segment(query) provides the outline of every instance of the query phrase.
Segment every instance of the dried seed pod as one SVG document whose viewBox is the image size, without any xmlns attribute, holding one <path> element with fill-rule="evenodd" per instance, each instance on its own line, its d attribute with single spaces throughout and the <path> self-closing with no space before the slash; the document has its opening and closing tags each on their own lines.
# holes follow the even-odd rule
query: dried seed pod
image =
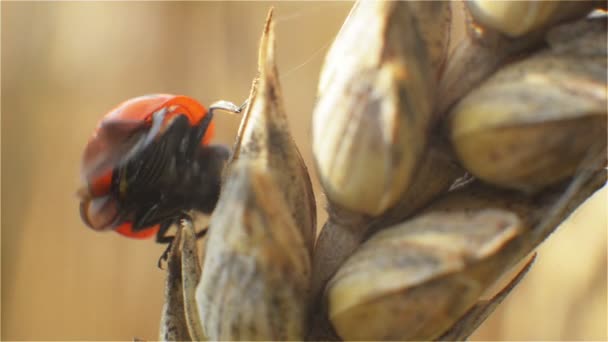
<svg viewBox="0 0 608 342">
<path fill-rule="evenodd" d="M 201 277 L 201 269 L 197 246 L 197 238 L 193 227 L 193 223 L 189 220 L 183 220 L 180 222 L 181 228 L 181 237 L 179 243 L 179 250 L 181 250 L 181 265 L 183 292 L 184 311 L 189 334 L 194 341 L 206 340 L 203 330 L 196 300 L 196 289 Z"/>
<path fill-rule="evenodd" d="M 511 37 L 519 37 L 535 30 L 541 29 L 562 21 L 583 16 L 591 11 L 597 4 L 593 1 L 522 1 L 470 0 L 467 4 L 475 20 L 485 26 L 496 30 Z"/>
<path fill-rule="evenodd" d="M 499 190 L 479 182 L 467 185 L 437 201 L 415 219 L 381 231 L 368 240 L 351 256 L 330 281 L 326 290 L 329 306 L 329 316 L 340 337 L 347 340 L 425 340 L 437 338 L 457 322 L 478 300 L 480 295 L 506 270 L 536 247 L 570 212 L 606 182 L 606 172 L 601 171 L 573 182 L 573 187 L 566 183 L 550 189 L 534 197 L 507 190 Z"/>
<path fill-rule="evenodd" d="M 305 336 L 308 294 L 310 279 L 310 258 L 306 244 L 290 213 L 281 188 L 262 165 L 244 160 L 237 160 L 232 166 L 210 224 L 210 230 L 202 278 L 197 290 L 197 299 L 205 333 L 212 340 L 302 340 Z"/>
<path fill-rule="evenodd" d="M 555 50 L 544 51 L 521 62 L 510 65 L 498 72 L 460 102 L 451 114 L 450 132 L 455 151 L 466 168 L 479 178 L 498 185 L 528 191 L 534 191 L 573 175 L 591 148 L 600 151 L 606 147 L 608 92 L 607 84 L 606 19 L 584 21 L 587 30 L 580 32 L 580 39 L 563 42 L 554 41 Z"/>
<path fill-rule="evenodd" d="M 451 33 L 454 36 L 458 26 L 464 27 L 464 37 L 460 39 L 452 37 L 451 40 L 458 42 L 446 61 L 445 69 L 439 82 L 437 101 L 435 111 L 436 117 L 443 117 L 451 106 L 459 100 L 488 76 L 514 56 L 530 50 L 542 44 L 543 38 L 543 32 L 537 31 L 516 39 L 510 39 L 492 29 L 484 29 L 475 23 L 464 3 L 454 2 L 454 6 L 461 3 L 463 15 L 461 24 L 456 22 Z"/>
<path fill-rule="evenodd" d="M 449 41 L 448 31 L 451 20 L 451 9 L 449 1 L 434 2 L 414 2 L 392 5 L 361 2 L 356 4 L 327 58 L 320 91 L 330 86 L 337 96 L 348 97 L 343 101 L 348 108 L 342 110 L 338 104 L 335 109 L 344 117 L 336 120 L 336 114 L 327 111 L 317 115 L 326 115 L 334 133 L 341 125 L 348 124 L 348 111 L 354 106 L 368 106 L 372 97 L 359 104 L 349 93 L 349 79 L 365 78 L 368 73 L 394 72 L 394 77 L 419 63 L 427 70 L 428 65 L 422 61 L 425 50 L 430 58 L 430 68 L 436 75 L 442 69 Z M 324 227 L 317 242 L 314 260 L 313 297 L 316 298 L 328 279 L 342 262 L 356 248 L 372 226 L 377 227 L 390 220 L 405 217 L 448 188 L 456 177 L 454 164 L 439 156 L 435 148 L 431 147 L 411 172 L 417 172 L 418 181 L 407 188 L 400 198 L 390 198 L 393 207 L 375 220 L 370 211 L 377 213 L 385 210 L 386 204 L 372 203 L 375 199 L 362 196 L 352 199 L 360 204 L 367 202 L 372 206 L 352 206 L 330 199 L 330 219 Z M 357 155 L 359 149 L 363 149 L 373 155 L 372 150 L 378 147 L 365 145 L 378 145 L 380 136 L 370 137 L 362 120 L 382 120 L 383 112 L 361 113 L 360 135 L 367 137 L 358 142 L 356 134 L 349 135 L 350 139 L 326 138 L 332 140 L 335 148 L 346 149 L 340 154 L 351 163 L 363 163 L 366 157 Z M 365 177 L 387 182 L 387 186 L 393 181 L 367 170 L 374 165 L 366 165 L 360 168 L 363 175 L 353 175 L 362 182 L 354 187 L 354 192 L 367 188 L 381 197 L 384 191 L 388 197 L 397 195 L 398 191 L 367 187 Z M 397 129 L 408 135 L 407 121 L 399 116 L 409 112 L 396 110 L 392 97 L 384 103 L 395 111 L 393 129 L 386 125 L 385 135 L 398 134 Z M 383 148 L 384 160 L 392 164 L 399 155 L 402 146 L 390 146 L 390 144 L 404 142 L 399 139 L 387 142 Z M 376 55 L 371 56 L 357 49 L 360 30 L 367 34 L 368 39 L 376 45 Z M 392 92 L 410 89 L 405 85 L 409 80 L 395 79 Z M 368 15 L 373 17 L 378 32 L 367 33 Z M 332 158 L 330 151 L 321 141 L 317 146 L 324 158 Z M 355 169 L 346 167 L 342 170 L 338 166 L 334 171 L 344 177 Z M 399 94 L 401 105 L 413 98 L 407 94 Z M 430 118 L 420 116 L 420 127 L 429 125 Z M 385 89 L 384 83 L 371 80 L 370 86 Z M 404 18 L 410 26 L 408 31 L 399 24 L 399 18 Z M 338 59 L 349 59 L 350 66 L 342 68 Z M 406 45 L 415 51 L 402 51 L 401 45 Z M 337 77 L 344 83 L 336 85 L 332 77 Z M 406 164 L 388 167 L 395 171 Z M 391 96 L 389 91 L 376 96 Z M 426 103 L 412 107 L 415 109 L 426 106 Z M 375 11 L 370 14 L 364 11 L 371 8 Z M 319 124 L 324 127 L 323 119 L 319 119 Z M 423 139 L 427 139 L 426 132 L 422 132 Z M 427 142 L 418 140 L 423 147 Z M 416 186 L 428 182 L 429 186 Z M 395 55 L 387 58 L 384 53 Z M 326 95 L 331 103 L 332 95 Z M 398 40 L 395 36 L 402 37 L 404 41 Z"/>
<path fill-rule="evenodd" d="M 253 86 L 247 110 L 242 120 L 235 150 L 217 206 L 212 217 L 203 273 L 197 291 L 197 299 L 205 333 L 211 340 L 302 340 L 306 334 L 311 269 L 310 260 L 315 233 L 315 204 L 310 181 L 306 169 L 288 130 L 274 58 L 274 37 L 271 12 L 268 17 L 260 47 L 260 76 Z"/>
<path fill-rule="evenodd" d="M 440 117 L 447 114 L 448 109 L 455 103 L 501 66 L 509 62 L 516 56 L 520 57 L 543 45 L 545 33 L 551 26 L 563 20 L 585 17 L 585 11 L 578 10 L 583 7 L 592 8 L 590 4 L 584 5 L 585 1 L 574 1 L 554 3 L 543 1 L 538 1 L 536 6 L 571 6 L 563 4 L 569 3 L 574 9 L 568 16 L 547 22 L 536 29 L 521 36 L 516 39 L 512 39 L 489 27 L 484 28 L 474 21 L 468 7 L 476 6 L 470 2 L 465 2 L 470 6 L 464 6 L 463 25 L 465 29 L 465 37 L 460 41 L 451 37 L 451 39 L 458 42 L 448 59 L 439 86 L 435 115 Z M 491 1 L 491 3 L 501 3 L 505 6 L 532 6 L 523 2 Z M 599 2 L 594 2 L 597 7 Z M 518 19 L 518 24 L 522 21 Z"/>
<path fill-rule="evenodd" d="M 355 5 L 326 57 L 318 89 L 319 96 L 313 116 L 313 151 L 321 182 L 328 198 L 332 203 L 342 208 L 366 215 L 377 216 L 396 203 L 411 182 L 413 174 L 422 157 L 428 138 L 431 121 L 434 79 L 429 50 L 421 36 L 421 22 L 416 19 L 416 8 L 423 8 L 425 4 L 412 5 L 408 2 L 390 2 L 360 1 Z M 425 6 L 437 6 L 428 2 Z"/>
<path fill-rule="evenodd" d="M 424 158 L 415 174 L 415 181 L 406 191 L 395 205 L 378 218 L 372 218 L 343 211 L 335 207 L 330 207 L 330 218 L 323 228 L 317 241 L 313 261 L 312 295 L 316 308 L 313 314 L 313 333 L 322 335 L 315 335 L 310 338 L 316 340 L 331 340 L 329 324 L 327 319 L 325 303 L 321 301 L 321 294 L 330 278 L 343 263 L 372 231 L 384 228 L 403 220 L 430 202 L 441 194 L 446 192 L 455 181 L 465 173 L 447 151 L 447 146 L 440 143 L 439 137 L 435 137 L 431 140 L 435 143 L 426 150 Z"/>
<path fill-rule="evenodd" d="M 165 291 L 165 303 L 162 312 L 159 339 L 164 341 L 205 340 L 201 324 L 195 297 L 196 286 L 200 278 L 201 273 L 195 235 L 192 222 L 188 220 L 182 220 L 171 246 L 168 257 L 168 273 Z"/>
<path fill-rule="evenodd" d="M 311 254 L 316 236 L 316 208 L 312 184 L 306 166 L 290 133 L 281 90 L 277 68 L 275 62 L 275 46 L 274 27 L 271 10 L 266 23 L 260 44 L 258 65 L 259 71 L 259 78 L 253 83 L 248 105 L 242 120 L 234 150 L 233 160 L 248 160 L 265 166 L 268 172 L 274 173 L 274 179 L 282 190 L 287 204 L 287 208 L 294 218 L 296 225 L 301 231 Z"/>
<path fill-rule="evenodd" d="M 465 173 L 447 152 L 445 144 L 434 144 L 428 148 L 418 170 L 415 175 L 416 182 L 411 185 L 399 200 L 397 204 L 379 217 L 375 218 L 353 214 L 335 207 L 330 207 L 330 218 L 323 228 L 317 241 L 313 263 L 314 270 L 312 292 L 315 299 L 323 289 L 327 281 L 342 263 L 371 232 L 400 222 L 430 202 L 441 194 L 446 192 L 455 181 Z"/>
<path fill-rule="evenodd" d="M 329 316 L 338 334 L 346 340 L 426 340 L 435 338 L 448 328 L 476 302 L 482 290 L 480 283 L 489 281 L 484 275 L 485 268 L 472 267 L 481 261 L 491 258 L 517 236 L 521 227 L 516 216 L 508 212 L 495 210 L 476 213 L 434 213 L 379 232 L 361 246 L 328 283 Z"/>
</svg>

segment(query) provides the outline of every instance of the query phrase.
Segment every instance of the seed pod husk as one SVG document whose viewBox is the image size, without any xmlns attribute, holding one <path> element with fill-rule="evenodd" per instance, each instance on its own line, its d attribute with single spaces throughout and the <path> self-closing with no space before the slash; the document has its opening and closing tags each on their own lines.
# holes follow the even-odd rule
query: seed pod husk
<svg viewBox="0 0 608 342">
<path fill-rule="evenodd" d="M 423 160 L 420 164 L 415 176 L 416 182 L 411 185 L 399 200 L 397 204 L 382 215 L 376 218 L 352 213 L 333 206 L 329 207 L 330 218 L 323 227 L 316 244 L 313 265 L 314 270 L 312 292 L 315 298 L 323 289 L 327 281 L 344 261 L 371 232 L 390 226 L 404 220 L 442 194 L 446 192 L 455 181 L 465 173 L 462 169 L 446 150 L 447 146 L 443 144 L 437 144 L 438 137 L 427 150 Z"/>
<path fill-rule="evenodd" d="M 413 174 L 423 155 L 428 139 L 434 95 L 434 80 L 429 51 L 421 35 L 420 23 L 416 18 L 415 8 L 425 4 L 412 5 L 408 2 L 390 2 L 360 1 L 355 5 L 326 57 L 318 89 L 318 100 L 313 115 L 313 152 L 321 183 L 330 202 L 344 209 L 365 215 L 377 216 L 396 203 L 411 182 Z"/>
<path fill-rule="evenodd" d="M 327 282 L 344 262 L 371 232 L 387 227 L 403 220 L 417 211 L 448 190 L 453 183 L 465 173 L 462 169 L 447 151 L 447 145 L 439 143 L 439 137 L 434 137 L 415 175 L 416 182 L 412 183 L 396 204 L 379 217 L 370 217 L 359 215 L 334 207 L 329 208 L 330 218 L 325 224 L 318 238 L 313 259 L 312 296 L 315 309 L 313 316 L 313 333 L 322 335 L 314 335 L 309 339 L 316 340 L 331 340 L 331 329 L 326 313 L 326 306 L 322 299 L 322 292 Z"/>
<path fill-rule="evenodd" d="M 264 165 L 268 172 L 272 172 L 274 179 L 282 190 L 289 211 L 294 218 L 296 225 L 301 231 L 311 255 L 316 235 L 316 206 L 311 181 L 305 164 L 289 130 L 277 68 L 275 62 L 275 46 L 274 27 L 271 11 L 268 17 L 260 43 L 258 67 L 259 71 L 259 78 L 254 81 L 249 99 L 249 103 L 242 119 L 234 149 L 233 160 L 246 160 Z"/>
<path fill-rule="evenodd" d="M 473 4 L 462 1 L 464 9 L 463 25 L 465 29 L 464 39 L 460 40 L 447 59 L 444 71 L 440 80 L 435 113 L 435 117 L 444 117 L 453 105 L 503 65 L 510 62 L 516 58 L 521 58 L 539 48 L 543 46 L 546 32 L 559 21 L 585 17 L 585 11 L 572 11 L 569 16 L 548 23 L 517 38 L 511 38 L 489 27 L 482 27 L 473 17 L 469 8 Z M 559 3 L 581 3 L 586 1 L 565 1 Z M 582 5 L 572 4 L 573 8 L 577 8 Z M 521 3 L 512 0 L 510 4 Z M 594 2 L 597 7 L 598 2 Z"/>
<path fill-rule="evenodd" d="M 201 277 L 201 268 L 197 245 L 197 238 L 194 229 L 193 222 L 189 220 L 183 220 L 180 222 L 181 228 L 181 238 L 179 242 L 179 250 L 181 250 L 181 266 L 182 278 L 184 309 L 185 316 L 189 334 L 194 341 L 198 341 L 207 340 L 204 334 L 196 300 L 196 289 Z"/>
<path fill-rule="evenodd" d="M 252 89 L 247 109 L 241 123 L 233 157 L 228 168 L 220 198 L 212 216 L 203 273 L 197 289 L 197 299 L 205 333 L 211 340 L 303 340 L 306 331 L 311 268 L 310 259 L 315 232 L 315 206 L 310 179 L 298 151 L 288 130 L 274 58 L 274 37 L 271 11 L 260 44 L 259 76 Z"/>
<path fill-rule="evenodd" d="M 606 40 L 606 20 L 589 20 L 584 22 L 587 28 L 578 39 L 564 42 L 554 41 L 554 49 L 541 52 L 525 60 L 503 68 L 460 102 L 451 113 L 450 135 L 457 155 L 467 169 L 479 178 L 497 185 L 532 192 L 573 175 L 590 150 L 601 150 L 606 148 L 608 92 L 606 76 L 607 69 Z"/>
<path fill-rule="evenodd" d="M 434 340 L 451 327 L 476 304 L 480 296 L 496 279 L 539 244 L 573 210 L 596 190 L 606 183 L 606 171 L 600 171 L 578 181 L 568 182 L 549 189 L 536 196 L 527 196 L 517 192 L 497 189 L 479 182 L 474 182 L 450 193 L 433 204 L 414 219 L 379 232 L 366 241 L 346 262 L 329 282 L 326 290 L 329 307 L 329 316 L 338 334 L 345 340 Z"/>
<path fill-rule="evenodd" d="M 291 216 L 281 188 L 263 166 L 246 160 L 237 160 L 232 165 L 217 206 L 211 220 L 203 273 L 197 292 L 197 299 L 205 333 L 212 340 L 303 340 L 306 329 L 307 306 L 310 277 L 310 263 L 309 252 L 300 231 Z"/>
<path fill-rule="evenodd" d="M 496 30 L 511 37 L 519 37 L 535 30 L 541 29 L 562 21 L 583 16 L 591 11 L 597 4 L 593 1 L 520 1 L 472 0 L 467 2 L 468 7 L 476 21 L 485 26 Z"/>
<path fill-rule="evenodd" d="M 196 286 L 200 278 L 201 273 L 195 234 L 192 221 L 184 219 L 180 223 L 168 255 L 167 270 L 168 274 L 165 290 L 165 303 L 162 310 L 159 337 L 161 341 L 206 340 L 201 324 L 195 297 Z"/>
<path fill-rule="evenodd" d="M 472 268 L 479 261 L 491 258 L 519 233 L 520 226 L 516 216 L 506 211 L 493 210 L 476 213 L 434 213 L 379 232 L 361 246 L 340 269 L 328 284 L 329 317 L 339 335 L 346 340 L 426 340 L 435 338 L 448 328 L 476 302 L 481 291 L 481 283 L 487 281 L 485 268 Z"/>
<path fill-rule="evenodd" d="M 464 30 L 464 36 L 462 40 L 450 39 L 458 42 L 448 57 L 445 65 L 445 69 L 439 82 L 437 101 L 435 109 L 435 116 L 442 119 L 447 113 L 449 108 L 502 65 L 506 63 L 514 56 L 524 54 L 542 44 L 544 33 L 540 31 L 533 32 L 517 39 L 511 39 L 491 29 L 482 29 L 475 22 L 464 3 L 453 2 L 454 6 L 461 5 L 463 9 L 462 26 Z"/>
</svg>

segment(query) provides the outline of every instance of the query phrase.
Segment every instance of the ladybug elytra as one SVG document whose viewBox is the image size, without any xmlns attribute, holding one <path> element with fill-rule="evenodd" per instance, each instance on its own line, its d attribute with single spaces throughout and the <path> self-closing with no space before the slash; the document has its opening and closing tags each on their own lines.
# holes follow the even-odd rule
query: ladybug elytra
<svg viewBox="0 0 608 342">
<path fill-rule="evenodd" d="M 169 228 L 189 210 L 195 210 L 209 215 L 215 207 L 219 196 L 222 170 L 230 155 L 230 149 L 221 145 L 208 145 L 214 133 L 213 110 L 222 109 L 237 113 L 243 108 L 224 101 L 211 106 L 209 111 L 192 98 L 178 95 L 156 94 L 130 99 L 120 104 L 103 117 L 85 148 L 82 161 L 82 174 L 85 185 L 79 192 L 81 218 L 91 228 L 98 231 L 113 230 L 130 238 L 147 238 L 155 236 L 158 243 L 169 243 L 173 238 L 166 235 Z"/>
</svg>

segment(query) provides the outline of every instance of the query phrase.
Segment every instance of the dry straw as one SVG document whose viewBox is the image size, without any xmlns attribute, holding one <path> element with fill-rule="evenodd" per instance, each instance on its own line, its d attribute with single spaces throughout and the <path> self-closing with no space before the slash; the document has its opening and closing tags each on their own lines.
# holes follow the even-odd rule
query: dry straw
<svg viewBox="0 0 608 342">
<path fill-rule="evenodd" d="M 329 218 L 316 241 L 316 210 L 308 171 L 290 134 L 276 65 L 272 11 L 268 17 L 260 43 L 259 74 L 254 82 L 231 162 L 226 168 L 221 196 L 211 221 L 202 261 L 198 253 L 191 221 L 183 220 L 170 253 L 160 339 L 170 340 L 465 340 L 521 280 L 533 262 L 529 255 L 579 205 L 606 183 L 606 17 L 585 18 L 588 13 L 605 2 L 505 2 L 495 6 L 483 1 L 468 2 L 463 23 L 453 23 L 452 10 L 461 3 L 441 2 L 393 2 L 361 1 L 355 5 L 326 57 L 313 118 L 313 147 L 315 162 L 328 203 Z M 488 301 L 479 297 L 502 275 L 522 260 L 528 261 L 507 286 Z M 457 26 L 465 27 L 465 37 L 452 54 L 448 54 L 449 39 Z M 523 13 L 527 14 L 525 25 L 512 25 Z"/>
</svg>

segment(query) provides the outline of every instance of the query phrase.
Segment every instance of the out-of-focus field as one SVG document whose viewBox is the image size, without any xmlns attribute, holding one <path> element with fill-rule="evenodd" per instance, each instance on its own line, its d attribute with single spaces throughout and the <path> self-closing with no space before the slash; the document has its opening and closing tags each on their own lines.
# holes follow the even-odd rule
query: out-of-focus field
<svg viewBox="0 0 608 342">
<path fill-rule="evenodd" d="M 112 233 L 102 234 L 88 230 L 79 219 L 76 191 L 79 184 L 80 152 L 101 115 L 122 100 L 139 95 L 159 92 L 188 94 L 207 104 L 222 98 L 239 103 L 246 97 L 256 70 L 257 44 L 268 7 L 276 6 L 278 62 L 291 129 L 309 168 L 314 173 L 310 145 L 310 122 L 318 77 L 324 53 L 350 9 L 351 3 L 186 2 L 182 3 L 140 2 L 69 2 L 35 3 L 1 2 L 2 141 L 1 340 L 131 340 L 134 336 L 156 340 L 165 274 L 156 268 L 156 262 L 164 247 L 149 241 L 132 241 Z M 606 190 L 595 195 L 540 250 L 538 261 L 523 282 L 473 338 L 485 340 L 576 339 L 606 340 Z M 217 143 L 232 143 L 240 118 L 227 115 L 217 115 Z M 321 221 L 325 218 L 322 208 L 325 200 L 313 174 Z"/>
</svg>

